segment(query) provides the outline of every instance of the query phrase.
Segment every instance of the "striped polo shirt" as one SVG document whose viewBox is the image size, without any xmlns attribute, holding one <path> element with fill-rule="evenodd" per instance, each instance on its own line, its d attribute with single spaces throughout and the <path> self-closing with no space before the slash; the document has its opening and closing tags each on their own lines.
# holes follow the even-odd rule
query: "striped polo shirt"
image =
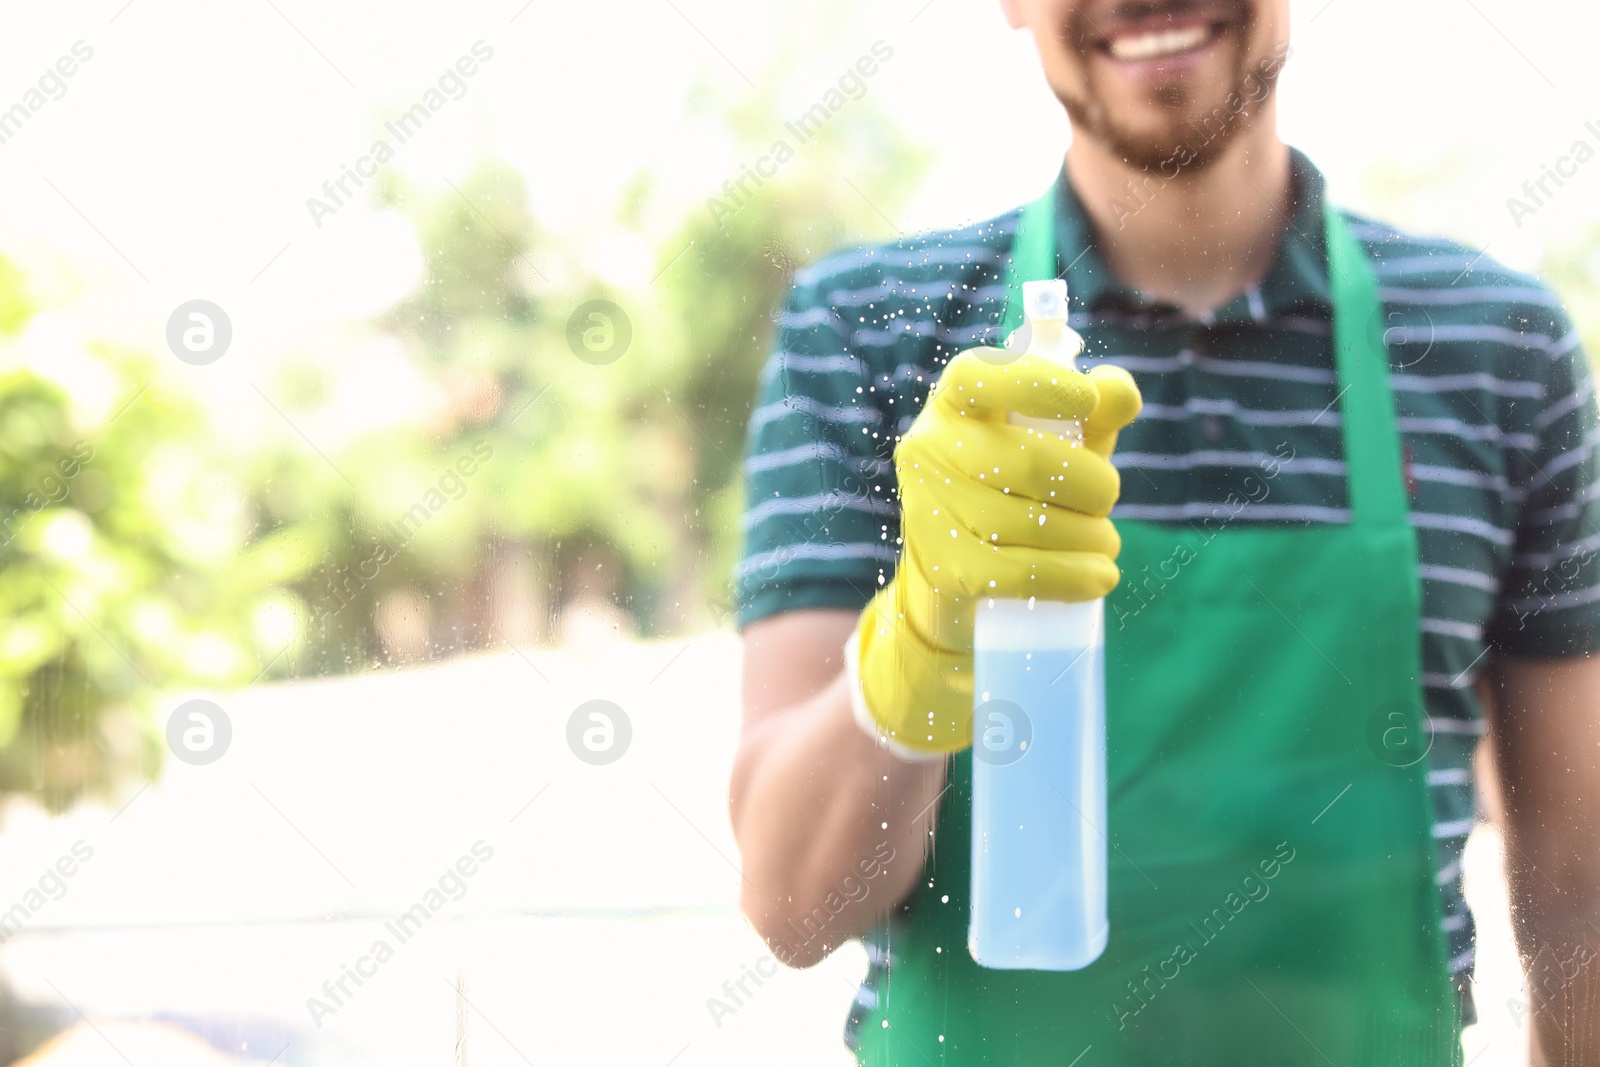
<svg viewBox="0 0 1600 1067">
<path fill-rule="evenodd" d="M 1550 288 L 1449 240 L 1416 237 L 1345 212 L 1375 267 L 1385 321 L 1373 324 L 1387 342 L 1424 598 L 1420 634 L 1441 893 L 1453 975 L 1471 971 L 1474 930 L 1461 890 L 1461 852 L 1475 818 L 1471 755 L 1485 724 L 1474 684 L 1496 654 L 1544 658 L 1582 655 L 1600 647 L 1600 499 L 1596 447 L 1600 434 L 1589 367 L 1571 323 Z M 786 610 L 862 607 L 893 573 L 900 550 L 893 452 L 949 358 L 970 346 L 999 344 L 1008 263 L 1020 209 L 973 226 L 845 252 L 798 273 L 748 423 L 742 553 L 734 578 L 740 626 Z M 1195 525 L 1218 515 L 1240 524 L 1346 523 L 1350 517 L 1333 351 L 1321 175 L 1305 156 L 1292 153 L 1292 216 L 1265 277 L 1226 305 L 1197 317 L 1124 286 L 1110 273 L 1085 213 L 1065 179 L 1058 183 L 1057 232 L 1071 303 L 1070 323 L 1086 340 L 1082 369 L 1104 361 L 1131 371 L 1145 399 L 1142 414 L 1120 437 L 1114 457 L 1123 491 L 1111 517 Z M 1108 625 L 1119 608 L 1115 593 L 1108 601 Z"/>
</svg>

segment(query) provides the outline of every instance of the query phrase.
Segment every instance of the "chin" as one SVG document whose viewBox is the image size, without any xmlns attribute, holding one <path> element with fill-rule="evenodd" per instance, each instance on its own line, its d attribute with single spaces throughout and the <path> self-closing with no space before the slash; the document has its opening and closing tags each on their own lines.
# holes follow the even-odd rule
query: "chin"
<svg viewBox="0 0 1600 1067">
<path fill-rule="evenodd" d="M 1045 56 L 1047 72 L 1054 66 L 1057 91 L 1073 122 L 1075 133 L 1092 140 L 1136 167 L 1151 168 L 1176 161 L 1190 169 L 1214 161 L 1240 132 L 1252 125 L 1271 92 L 1288 50 L 1286 39 L 1276 44 L 1276 19 L 1261 20 L 1248 0 L 1157 0 L 1148 4 L 1118 4 L 1093 12 L 1089 3 L 1074 9 L 1065 31 L 1053 37 L 1058 54 Z"/>
</svg>

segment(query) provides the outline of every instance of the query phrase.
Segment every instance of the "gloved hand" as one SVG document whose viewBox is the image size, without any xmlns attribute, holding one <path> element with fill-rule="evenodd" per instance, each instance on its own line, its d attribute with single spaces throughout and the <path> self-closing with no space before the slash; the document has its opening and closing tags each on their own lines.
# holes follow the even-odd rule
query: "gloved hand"
<svg viewBox="0 0 1600 1067">
<path fill-rule="evenodd" d="M 1087 601 L 1106 595 L 1118 582 L 1119 537 L 1107 516 L 1120 492 L 1120 477 L 1108 460 L 1118 433 L 1140 411 L 1140 394 L 1129 373 L 1105 364 L 1083 375 L 1037 355 L 968 350 L 950 361 L 920 414 L 894 451 L 901 502 L 902 555 L 896 575 L 865 608 L 846 649 L 857 719 L 906 758 L 938 758 L 972 744 L 974 616 L 979 598 L 1037 598 L 1043 601 Z M 1009 411 L 1039 419 L 1084 419 L 1084 442 L 1007 423 Z"/>
</svg>

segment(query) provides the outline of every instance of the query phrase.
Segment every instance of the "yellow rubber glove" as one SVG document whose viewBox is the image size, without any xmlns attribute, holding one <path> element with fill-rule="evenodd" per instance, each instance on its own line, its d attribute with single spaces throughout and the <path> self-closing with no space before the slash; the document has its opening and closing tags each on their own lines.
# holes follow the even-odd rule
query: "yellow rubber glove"
<svg viewBox="0 0 1600 1067">
<path fill-rule="evenodd" d="M 894 451 L 901 503 L 902 554 L 896 575 L 865 608 L 845 651 L 857 716 L 863 726 L 906 758 L 938 758 L 972 744 L 974 616 L 979 598 L 1038 598 L 1044 601 L 1087 601 L 1106 595 L 1118 582 L 1119 537 L 1107 517 L 1120 492 L 1120 477 L 1109 460 L 1118 432 L 1136 417 L 1142 400 L 1130 374 L 1107 364 L 1083 374 L 1034 354 L 976 349 L 961 353 L 948 364 L 921 413 Z M 1007 423 L 1008 412 L 1036 418 L 1084 420 L 1084 442 Z"/>
</svg>

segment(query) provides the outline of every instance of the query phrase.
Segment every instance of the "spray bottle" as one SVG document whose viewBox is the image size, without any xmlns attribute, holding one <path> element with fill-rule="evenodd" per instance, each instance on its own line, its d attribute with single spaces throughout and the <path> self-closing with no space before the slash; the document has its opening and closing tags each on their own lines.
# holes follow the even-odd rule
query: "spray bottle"
<svg viewBox="0 0 1600 1067">
<path fill-rule="evenodd" d="M 976 611 L 972 829 L 973 857 L 969 949 L 974 961 L 988 968 L 1069 971 L 1086 967 L 1102 953 L 1108 941 L 1103 599 L 1075 604 L 992 598 L 979 601 Z M 1023 284 L 1024 323 L 1007 346 L 1046 357 L 1070 370 L 1084 343 L 1067 324 L 1067 288 L 1060 279 Z M 1012 414 L 1009 421 L 1083 445 L 1083 428 L 1079 420 L 1040 420 Z"/>
</svg>

